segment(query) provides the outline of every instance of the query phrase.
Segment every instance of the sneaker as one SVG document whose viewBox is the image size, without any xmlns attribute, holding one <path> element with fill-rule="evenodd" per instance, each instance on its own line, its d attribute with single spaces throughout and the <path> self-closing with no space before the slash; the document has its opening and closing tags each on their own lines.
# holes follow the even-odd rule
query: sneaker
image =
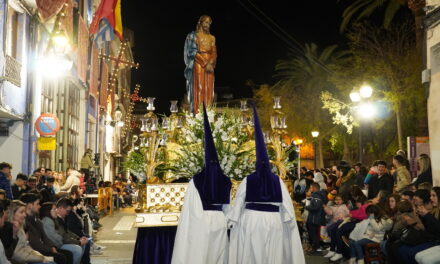
<svg viewBox="0 0 440 264">
<path fill-rule="evenodd" d="M 322 256 L 322 252 L 320 252 L 316 250 L 313 250 L 307 253 L 307 254 L 311 256 Z"/>
<path fill-rule="evenodd" d="M 358 261 L 357 259 L 357 264 L 365 264 L 365 263 L 364 259 L 359 259 Z"/>
<path fill-rule="evenodd" d="M 348 260 L 348 264 L 356 264 L 356 258 L 351 258 Z"/>
<path fill-rule="evenodd" d="M 93 249 L 100 251 L 106 249 L 106 247 L 104 246 L 99 245 L 95 243 L 93 245 Z"/>
<path fill-rule="evenodd" d="M 322 252 L 324 250 L 321 248 L 319 248 L 315 251 Z"/>
<path fill-rule="evenodd" d="M 342 259 L 343 257 L 343 255 L 341 254 L 337 253 L 332 257 L 331 256 L 330 261 L 338 261 Z"/>
<path fill-rule="evenodd" d="M 336 253 L 337 252 L 329 251 L 328 252 L 325 256 L 324 254 L 324 258 L 329 258 L 333 257 Z"/>
<path fill-rule="evenodd" d="M 104 253 L 102 251 L 94 249 L 90 249 L 90 255 L 101 255 Z"/>
</svg>

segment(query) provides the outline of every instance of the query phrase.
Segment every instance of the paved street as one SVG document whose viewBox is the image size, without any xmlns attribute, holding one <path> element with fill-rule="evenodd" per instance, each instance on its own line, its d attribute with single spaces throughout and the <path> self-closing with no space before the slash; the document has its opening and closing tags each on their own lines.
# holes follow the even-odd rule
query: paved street
<svg viewBox="0 0 440 264">
<path fill-rule="evenodd" d="M 103 226 L 97 235 L 97 244 L 107 247 L 102 255 L 92 256 L 92 264 L 131 264 L 132 262 L 133 253 L 135 242 L 137 229 L 132 227 L 132 223 L 134 222 L 135 214 L 133 208 L 126 208 L 115 212 L 112 216 L 105 216 L 100 222 Z M 323 257 L 312 257 L 306 256 L 306 263 L 311 264 L 326 263 Z"/>
</svg>

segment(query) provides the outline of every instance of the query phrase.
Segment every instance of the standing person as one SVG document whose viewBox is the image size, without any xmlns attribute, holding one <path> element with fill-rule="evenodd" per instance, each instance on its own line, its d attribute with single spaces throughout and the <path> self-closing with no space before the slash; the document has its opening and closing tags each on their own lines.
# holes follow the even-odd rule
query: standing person
<svg viewBox="0 0 440 264">
<path fill-rule="evenodd" d="M 6 193 L 6 198 L 11 200 L 14 198 L 13 197 L 10 180 L 11 180 L 12 176 L 11 175 L 11 171 L 12 167 L 11 164 L 5 162 L 1 162 L 3 163 L 0 163 L 0 189 L 3 189 Z"/>
<path fill-rule="evenodd" d="M 227 262 L 228 256 L 228 249 L 227 224 L 223 209 L 230 204 L 230 195 L 232 183 L 228 177 L 224 175 L 219 162 L 205 108 L 203 108 L 204 120 L 204 133 L 205 165 L 202 171 L 194 176 L 190 182 L 185 196 L 185 200 L 178 226 L 171 263 L 175 264 L 195 263 L 193 264 L 216 263 L 221 264 Z M 188 241 L 195 241 L 189 244 Z"/>
<path fill-rule="evenodd" d="M 100 166 L 95 165 L 93 161 L 93 150 L 89 148 L 86 151 L 81 159 L 80 166 L 81 172 L 84 173 L 84 182 L 86 183 L 88 182 L 90 177 L 90 173 L 91 169 L 99 167 Z"/>
<path fill-rule="evenodd" d="M 411 176 L 409 171 L 406 167 L 405 165 L 406 159 L 400 155 L 395 155 L 393 158 L 393 164 L 396 168 L 395 172 L 396 186 L 396 191 L 400 193 L 402 193 L 411 182 Z"/>
<path fill-rule="evenodd" d="M 237 191 L 234 207 L 227 214 L 228 222 L 232 227 L 230 236 L 229 259 L 229 264 L 236 264 L 289 263 L 301 264 L 305 263 L 304 255 L 292 201 L 285 185 L 281 179 L 271 171 L 269 160 L 255 105 L 253 106 L 254 116 L 256 154 L 256 170 L 242 181 Z"/>
<path fill-rule="evenodd" d="M 41 207 L 40 204 L 39 196 L 35 194 L 31 193 L 23 194 L 20 200 L 26 204 L 26 218 L 25 222 L 30 246 L 35 250 L 46 256 L 54 256 L 54 261 L 58 264 L 71 264 L 73 260 L 72 259 L 72 254 L 69 252 L 62 251 L 56 248 L 52 242 L 47 236 L 43 228 L 43 224 L 37 216 Z"/>
<path fill-rule="evenodd" d="M 368 199 L 374 199 L 378 194 L 381 190 L 387 191 L 389 195 L 393 192 L 394 182 L 394 180 L 392 176 L 388 173 L 387 168 L 387 164 L 385 161 L 381 160 L 377 162 L 377 166 L 378 174 L 373 176 L 370 180 L 368 186 Z"/>
<path fill-rule="evenodd" d="M 341 160 L 336 168 L 336 172 L 338 177 L 338 179 L 335 186 L 339 188 L 339 193 L 344 199 L 348 196 L 351 186 L 355 184 L 356 182 L 356 175 L 355 177 L 356 172 L 355 170 L 351 168 L 350 164 L 347 161 Z"/>
<path fill-rule="evenodd" d="M 24 193 L 26 192 L 27 183 L 28 177 L 24 174 L 20 173 L 18 174 L 17 174 L 15 182 L 12 186 L 11 188 L 14 199 L 20 199 L 20 196 Z"/>
<path fill-rule="evenodd" d="M 324 206 L 327 201 L 327 194 L 325 190 L 320 190 L 320 187 L 318 183 L 312 183 L 310 187 L 311 196 L 310 201 L 305 207 L 308 212 L 307 222 L 306 223 L 309 236 L 309 240 L 312 246 L 312 250 L 307 254 L 312 255 L 322 255 L 322 251 L 319 251 L 320 247 L 320 227 L 325 225 L 325 215 Z"/>
<path fill-rule="evenodd" d="M 212 20 L 210 16 L 204 15 L 199 18 L 196 30 L 187 35 L 184 48 L 184 57 L 186 67 L 184 73 L 186 79 L 188 100 L 190 103 L 191 113 L 198 113 L 198 107 L 203 103 L 209 107 L 212 105 L 214 97 L 214 69 L 216 64 L 217 54 L 215 37 L 210 32 L 210 27 Z"/>
</svg>

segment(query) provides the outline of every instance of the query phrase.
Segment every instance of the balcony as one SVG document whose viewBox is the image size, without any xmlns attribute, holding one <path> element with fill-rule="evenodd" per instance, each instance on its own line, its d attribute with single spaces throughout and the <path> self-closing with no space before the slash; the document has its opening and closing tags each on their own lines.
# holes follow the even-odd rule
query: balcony
<svg viewBox="0 0 440 264">
<path fill-rule="evenodd" d="M 21 69 L 22 65 L 14 58 L 8 55 L 5 55 L 5 62 L 4 75 L 2 78 L 17 86 L 17 87 L 21 87 Z"/>
</svg>

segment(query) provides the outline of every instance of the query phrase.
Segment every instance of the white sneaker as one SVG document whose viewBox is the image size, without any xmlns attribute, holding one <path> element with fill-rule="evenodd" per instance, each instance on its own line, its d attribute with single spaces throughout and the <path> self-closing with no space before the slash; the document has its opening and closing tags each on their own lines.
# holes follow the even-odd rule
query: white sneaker
<svg viewBox="0 0 440 264">
<path fill-rule="evenodd" d="M 356 264 L 356 258 L 353 257 L 348 260 L 348 264 Z"/>
<path fill-rule="evenodd" d="M 324 258 L 329 258 L 333 257 L 336 253 L 337 252 L 329 251 L 328 252 L 325 256 L 324 254 Z"/>
<path fill-rule="evenodd" d="M 365 263 L 364 259 L 359 259 L 358 261 L 357 259 L 357 264 L 365 264 Z"/>
<path fill-rule="evenodd" d="M 106 249 L 106 247 L 104 246 L 99 245 L 95 243 L 94 243 L 92 247 L 93 247 L 94 250 L 96 250 L 100 251 Z"/>
<path fill-rule="evenodd" d="M 104 253 L 102 251 L 94 249 L 91 249 L 90 251 L 90 255 L 101 255 Z"/>
<path fill-rule="evenodd" d="M 337 253 L 329 259 L 331 260 L 329 261 L 338 261 L 343 258 L 343 255 L 338 253 Z"/>
</svg>

